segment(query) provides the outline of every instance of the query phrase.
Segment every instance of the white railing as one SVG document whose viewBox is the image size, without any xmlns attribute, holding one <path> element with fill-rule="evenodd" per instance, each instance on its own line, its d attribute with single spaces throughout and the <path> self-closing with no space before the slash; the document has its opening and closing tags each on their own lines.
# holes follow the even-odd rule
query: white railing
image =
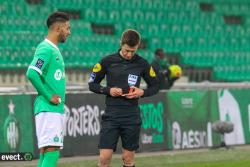
<svg viewBox="0 0 250 167">
<path fill-rule="evenodd" d="M 239 82 L 235 83 L 229 82 L 220 83 L 210 82 L 202 82 L 200 83 L 177 83 L 170 89 L 173 90 L 188 90 L 193 89 L 210 90 L 223 89 L 228 88 L 241 89 L 250 88 L 250 82 Z M 36 92 L 32 86 L 30 84 L 29 86 L 15 87 L 0 87 L 0 95 L 13 94 L 36 94 Z M 90 93 L 90 91 L 88 89 L 88 84 L 86 83 L 87 84 L 75 85 L 68 85 L 66 89 L 67 91 L 67 93 Z M 144 84 L 143 83 L 142 88 L 145 88 L 146 85 Z M 167 91 L 165 90 L 161 90 L 162 92 Z"/>
</svg>

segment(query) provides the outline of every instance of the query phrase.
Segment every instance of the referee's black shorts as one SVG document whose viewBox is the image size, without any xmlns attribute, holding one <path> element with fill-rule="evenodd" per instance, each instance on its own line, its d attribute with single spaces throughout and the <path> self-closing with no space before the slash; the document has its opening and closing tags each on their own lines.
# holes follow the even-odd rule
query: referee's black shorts
<svg viewBox="0 0 250 167">
<path fill-rule="evenodd" d="M 102 115 L 102 119 L 99 145 L 99 149 L 113 149 L 115 152 L 119 137 L 121 137 L 122 145 L 123 148 L 130 151 L 134 151 L 138 149 L 139 147 L 139 139 L 141 124 L 140 111 L 138 107 L 135 108 L 137 109 L 131 108 L 115 108 L 111 107 L 113 108 L 107 108 L 105 113 L 106 114 Z"/>
</svg>

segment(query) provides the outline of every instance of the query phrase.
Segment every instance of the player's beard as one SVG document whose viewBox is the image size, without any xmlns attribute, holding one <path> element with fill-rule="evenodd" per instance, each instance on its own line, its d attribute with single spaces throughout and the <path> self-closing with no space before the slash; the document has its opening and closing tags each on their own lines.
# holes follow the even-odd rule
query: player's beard
<svg viewBox="0 0 250 167">
<path fill-rule="evenodd" d="M 66 40 L 66 36 L 61 32 L 59 36 L 59 41 L 60 43 L 64 43 Z"/>
</svg>

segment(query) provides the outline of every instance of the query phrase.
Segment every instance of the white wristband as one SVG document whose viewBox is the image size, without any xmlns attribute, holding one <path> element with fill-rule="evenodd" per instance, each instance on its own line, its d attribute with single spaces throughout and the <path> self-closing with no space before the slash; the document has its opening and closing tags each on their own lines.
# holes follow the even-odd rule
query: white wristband
<svg viewBox="0 0 250 167">
<path fill-rule="evenodd" d="M 61 102 L 61 98 L 58 98 L 59 105 Z"/>
</svg>

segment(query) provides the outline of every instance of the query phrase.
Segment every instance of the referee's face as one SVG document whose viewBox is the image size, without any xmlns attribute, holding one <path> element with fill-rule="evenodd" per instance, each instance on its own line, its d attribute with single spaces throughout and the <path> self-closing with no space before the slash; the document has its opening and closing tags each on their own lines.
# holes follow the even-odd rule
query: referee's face
<svg viewBox="0 0 250 167">
<path fill-rule="evenodd" d="M 135 47 L 130 47 L 129 45 L 125 44 L 124 43 L 121 47 L 121 49 L 120 53 L 122 57 L 128 60 L 130 60 L 133 56 L 137 50 L 139 45 L 133 46 Z"/>
</svg>

